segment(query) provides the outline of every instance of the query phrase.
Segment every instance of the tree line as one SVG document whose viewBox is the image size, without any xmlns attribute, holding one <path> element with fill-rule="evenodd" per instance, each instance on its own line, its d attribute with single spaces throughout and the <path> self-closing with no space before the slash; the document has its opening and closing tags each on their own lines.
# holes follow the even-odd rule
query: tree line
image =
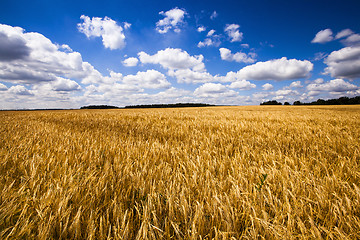
<svg viewBox="0 0 360 240">
<path fill-rule="evenodd" d="M 143 108 L 173 108 L 192 107 L 204 107 L 215 106 L 215 105 L 200 103 L 178 103 L 174 104 L 160 104 L 140 105 L 133 105 L 125 106 L 124 108 L 128 109 Z M 84 106 L 79 109 L 118 109 L 121 107 L 106 105 L 90 105 L 88 106 Z"/>
<path fill-rule="evenodd" d="M 360 96 L 357 96 L 352 98 L 346 97 L 341 97 L 337 99 L 329 99 L 327 100 L 319 99 L 315 101 L 309 103 L 305 103 L 298 101 L 296 101 L 292 104 L 295 105 L 349 105 L 360 104 Z M 260 105 L 282 105 L 282 103 L 275 100 L 270 100 L 272 101 L 268 101 L 260 103 Z M 285 102 L 284 105 L 292 105 L 288 102 Z"/>
</svg>

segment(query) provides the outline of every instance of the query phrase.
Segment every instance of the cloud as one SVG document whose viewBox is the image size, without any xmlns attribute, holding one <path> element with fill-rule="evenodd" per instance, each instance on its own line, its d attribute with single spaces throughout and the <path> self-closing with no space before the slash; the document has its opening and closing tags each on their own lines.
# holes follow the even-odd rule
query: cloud
<svg viewBox="0 0 360 240">
<path fill-rule="evenodd" d="M 201 55 L 194 56 L 190 56 L 187 52 L 181 49 L 177 48 L 167 48 L 164 50 L 159 50 L 156 54 L 152 55 L 148 55 L 147 53 L 143 52 L 139 52 L 138 55 L 141 62 L 144 63 L 160 64 L 163 68 L 172 70 L 185 69 L 191 69 L 195 71 L 205 71 L 205 66 L 203 62 L 204 57 Z"/>
<path fill-rule="evenodd" d="M 360 77 L 360 47 L 353 46 L 355 47 L 346 47 L 336 51 L 333 51 L 323 62 L 329 66 L 325 69 L 325 73 L 330 75 L 335 78 L 343 78 L 354 79 Z"/>
<path fill-rule="evenodd" d="M 8 89 L 4 84 L 0 83 L 0 91 L 6 91 Z"/>
<path fill-rule="evenodd" d="M 263 90 L 268 91 L 273 89 L 273 85 L 269 83 L 265 83 L 267 84 L 262 85 Z"/>
<path fill-rule="evenodd" d="M 203 47 L 213 46 L 218 47 L 221 43 L 220 39 L 218 35 L 214 35 L 216 36 L 212 36 L 212 38 L 206 38 L 204 41 L 200 41 L 197 46 L 200 48 Z"/>
<path fill-rule="evenodd" d="M 244 80 L 240 80 L 238 81 L 232 82 L 229 87 L 231 88 L 235 88 L 241 90 L 250 90 L 257 87 L 256 86 L 256 85 L 249 82 L 249 81 Z"/>
<path fill-rule="evenodd" d="M 213 29 L 211 30 L 207 33 L 207 37 L 208 37 L 212 36 L 215 32 L 215 30 Z"/>
<path fill-rule="evenodd" d="M 336 34 L 335 39 L 338 39 L 343 38 L 349 36 L 353 34 L 353 31 L 350 29 L 345 29 L 341 31 Z"/>
<path fill-rule="evenodd" d="M 239 25 L 235 24 L 227 24 L 224 30 L 227 35 L 229 36 L 230 40 L 230 42 L 241 42 L 243 38 L 243 33 L 238 30 L 240 27 Z"/>
<path fill-rule="evenodd" d="M 122 62 L 124 66 L 128 67 L 132 67 L 137 66 L 139 60 L 138 59 L 134 57 L 129 57 L 131 58 L 128 58 L 123 61 Z"/>
<path fill-rule="evenodd" d="M 301 81 L 295 81 L 291 83 L 289 87 L 292 88 L 300 88 L 304 87 L 301 85 Z"/>
<path fill-rule="evenodd" d="M 181 9 L 180 9 L 176 7 L 176 8 L 170 10 L 166 12 L 161 11 L 159 14 L 165 16 L 164 19 L 159 20 L 156 24 L 156 29 L 159 33 L 163 34 L 168 32 L 169 30 L 174 29 L 175 32 L 181 32 L 180 27 L 184 22 L 184 16 L 187 14 L 185 10 Z"/>
<path fill-rule="evenodd" d="M 135 75 L 128 75 L 123 78 L 122 82 L 127 85 L 136 85 L 142 88 L 154 89 L 161 88 L 165 88 L 170 87 L 171 84 L 167 81 L 165 75 L 155 70 L 148 70 L 145 72 L 139 72 Z"/>
<path fill-rule="evenodd" d="M 360 89 L 359 87 L 355 85 L 345 81 L 342 79 L 335 79 L 333 80 L 328 81 L 330 82 L 317 83 L 313 83 L 308 85 L 306 89 L 310 91 L 310 95 L 318 95 L 315 93 L 324 92 L 336 92 L 334 93 L 342 92 L 351 91 Z"/>
<path fill-rule="evenodd" d="M 193 71 L 189 69 L 180 69 L 180 70 L 173 71 L 175 70 L 170 70 L 168 73 L 168 75 L 176 78 L 178 83 L 182 83 L 193 84 L 200 83 L 211 82 L 216 81 L 216 77 L 215 77 L 210 74 L 206 72 L 203 72 Z"/>
<path fill-rule="evenodd" d="M 202 32 L 206 31 L 206 28 L 203 26 L 199 26 L 197 29 L 198 32 Z"/>
<path fill-rule="evenodd" d="M 94 82 L 101 81 L 102 77 L 100 73 L 93 68 L 89 63 L 83 61 L 80 53 L 71 51 L 71 49 L 65 46 L 52 43 L 49 39 L 42 35 L 34 32 L 26 33 L 23 29 L 0 24 L 0 32 L 3 37 L 6 36 L 7 45 L 18 45 L 20 38 L 22 45 L 26 45 L 27 49 L 27 53 L 25 54 L 11 55 L 18 57 L 16 60 L 8 58 L 8 61 L 0 61 L 0 80 L 13 83 L 38 84 L 44 82 L 56 81 L 58 77 L 81 79 L 84 82 Z M 9 41 L 15 41 L 13 43 Z"/>
<path fill-rule="evenodd" d="M 108 17 L 103 18 L 95 17 L 91 19 L 87 16 L 83 15 L 79 18 L 85 22 L 78 24 L 78 30 L 86 35 L 88 38 L 93 37 L 102 37 L 102 41 L 104 46 L 112 50 L 117 49 L 123 49 L 125 46 L 125 36 L 123 32 L 123 28 L 116 23 L 115 21 Z M 125 23 L 125 29 L 130 27 L 129 23 Z"/>
<path fill-rule="evenodd" d="M 17 34 L 15 35 L 8 35 L 2 32 L 0 32 L 0 61 L 10 61 L 19 59 L 23 59 L 29 56 L 30 52 L 30 48 L 26 46 L 26 41 Z"/>
<path fill-rule="evenodd" d="M 215 19 L 218 15 L 219 14 L 215 11 L 211 14 L 210 18 L 211 20 Z"/>
<path fill-rule="evenodd" d="M 219 48 L 221 59 L 227 61 L 235 61 L 241 63 L 241 62 L 248 63 L 253 63 L 257 60 L 253 59 L 257 56 L 255 53 L 244 54 L 246 53 L 239 52 L 232 54 L 230 50 L 226 48 Z"/>
<path fill-rule="evenodd" d="M 227 74 L 227 77 L 233 76 L 239 79 L 256 80 L 275 80 L 277 81 L 295 79 L 304 78 L 308 77 L 310 73 L 313 69 L 313 64 L 305 59 L 304 61 L 293 59 L 288 60 L 286 57 L 279 59 L 271 60 L 264 62 L 258 62 L 252 65 L 247 66 L 243 68 L 236 73 L 231 72 Z"/>
<path fill-rule="evenodd" d="M 358 45 L 360 42 L 360 34 L 353 34 L 349 36 L 344 40 L 343 39 L 343 43 L 345 43 L 345 45 L 354 46 L 354 45 Z"/>
<path fill-rule="evenodd" d="M 195 95 L 199 97 L 206 98 L 214 98 L 229 97 L 233 97 L 238 96 L 238 93 L 236 91 L 230 90 L 225 86 L 219 83 L 206 83 L 204 84 L 196 89 L 195 88 L 194 95 Z"/>
<path fill-rule="evenodd" d="M 18 95 L 33 95 L 28 89 L 21 85 L 18 85 L 10 87 L 8 91 L 11 93 Z"/>
<path fill-rule="evenodd" d="M 57 91 L 74 91 L 79 90 L 81 89 L 80 85 L 76 82 L 72 80 L 59 77 L 55 80 L 56 81 L 51 82 L 52 90 Z"/>
<path fill-rule="evenodd" d="M 315 37 L 311 42 L 314 43 L 324 43 L 332 41 L 335 38 L 332 35 L 333 33 L 331 29 L 324 29 L 326 30 L 322 30 L 317 33 Z"/>
</svg>

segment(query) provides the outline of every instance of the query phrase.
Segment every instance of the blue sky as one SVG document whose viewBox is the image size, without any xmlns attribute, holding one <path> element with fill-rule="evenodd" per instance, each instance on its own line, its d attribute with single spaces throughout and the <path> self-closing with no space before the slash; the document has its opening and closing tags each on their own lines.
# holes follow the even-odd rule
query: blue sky
<svg viewBox="0 0 360 240">
<path fill-rule="evenodd" d="M 1 0 L 0 6 L 0 109 L 45 108 L 73 108 L 93 104 L 104 104 L 120 106 L 139 104 L 190 102 L 237 105 L 255 105 L 268 100 L 287 101 L 291 103 L 296 100 L 307 102 L 321 98 L 325 99 L 346 96 L 351 97 L 360 95 L 360 13 L 360 2 L 355 0 L 329 1 L 258 0 L 252 1 L 131 1 L 33 1 Z"/>
</svg>

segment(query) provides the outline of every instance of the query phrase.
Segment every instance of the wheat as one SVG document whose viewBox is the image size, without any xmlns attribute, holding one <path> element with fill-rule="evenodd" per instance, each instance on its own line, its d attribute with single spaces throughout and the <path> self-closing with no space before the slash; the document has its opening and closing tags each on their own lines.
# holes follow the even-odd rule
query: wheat
<svg viewBox="0 0 360 240">
<path fill-rule="evenodd" d="M 8 239 L 229 239 L 360 239 L 360 106 L 313 106 L 289 107 L 251 106 L 246 107 L 219 107 L 176 109 L 146 109 L 39 111 L 0 112 L 0 239 Z"/>
</svg>

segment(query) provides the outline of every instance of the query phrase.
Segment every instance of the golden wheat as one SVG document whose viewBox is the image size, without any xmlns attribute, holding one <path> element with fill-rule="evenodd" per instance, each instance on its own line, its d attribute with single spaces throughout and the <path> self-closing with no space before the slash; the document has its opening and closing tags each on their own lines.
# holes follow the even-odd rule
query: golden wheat
<svg viewBox="0 0 360 240">
<path fill-rule="evenodd" d="M 231 239 L 360 239 L 360 106 L 321 107 L 317 106 L 253 106 L 249 107 L 222 107 L 175 109 L 40 111 L 0 112 L 0 239 Z"/>
</svg>

